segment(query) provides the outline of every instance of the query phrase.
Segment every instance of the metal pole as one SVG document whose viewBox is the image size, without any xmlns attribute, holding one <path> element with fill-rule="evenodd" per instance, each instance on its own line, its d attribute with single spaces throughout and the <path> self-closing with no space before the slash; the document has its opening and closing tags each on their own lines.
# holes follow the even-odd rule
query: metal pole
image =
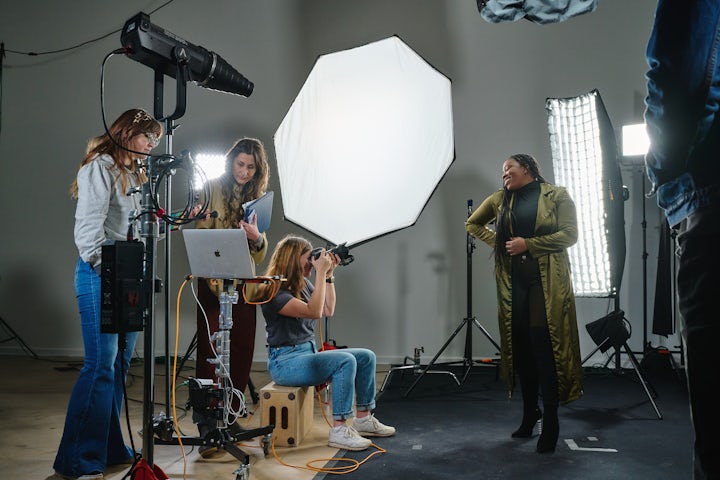
<svg viewBox="0 0 720 480">
<path fill-rule="evenodd" d="M 158 233 L 158 224 L 155 212 L 151 186 L 157 178 L 156 157 L 148 156 L 148 181 L 142 185 L 141 222 L 140 234 L 145 246 L 144 268 L 143 272 L 145 300 L 144 321 L 144 393 L 143 416 L 143 457 L 149 465 L 153 466 L 153 416 L 154 394 L 154 331 L 155 291 L 155 272 L 156 248 Z"/>
</svg>

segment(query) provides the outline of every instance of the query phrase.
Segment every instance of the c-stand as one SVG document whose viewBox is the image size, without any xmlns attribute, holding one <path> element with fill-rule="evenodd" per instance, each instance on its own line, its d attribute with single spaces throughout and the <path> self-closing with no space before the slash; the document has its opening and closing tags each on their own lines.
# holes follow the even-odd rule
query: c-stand
<svg viewBox="0 0 720 480">
<path fill-rule="evenodd" d="M 174 437 L 174 419 L 163 413 L 154 418 L 154 382 L 155 294 L 161 290 L 161 281 L 156 279 L 156 254 L 159 231 L 160 211 L 157 188 L 163 175 L 166 179 L 166 207 L 162 220 L 166 220 L 166 273 L 169 277 L 170 233 L 169 223 L 173 221 L 170 214 L 170 177 L 177 165 L 170 154 L 172 148 L 171 137 L 174 129 L 172 121 L 184 115 L 186 103 L 186 82 L 190 77 L 187 62 L 177 61 L 177 103 L 174 113 L 166 117 L 162 113 L 164 73 L 155 69 L 154 117 L 167 122 L 167 155 L 163 157 L 147 156 L 147 180 L 141 187 L 141 212 L 135 217 L 141 220 L 140 234 L 144 244 L 143 281 L 144 362 L 143 441 L 142 456 L 150 467 L 154 466 L 154 444 L 179 444 L 213 446 L 222 447 L 242 462 L 236 473 L 238 479 L 246 480 L 249 476 L 249 456 L 233 443 L 263 435 L 265 445 L 275 425 L 244 431 L 232 436 L 227 431 L 227 403 L 223 401 L 223 416 L 218 421 L 218 427 L 203 438 L 191 437 L 182 438 Z M 219 332 L 224 357 L 222 361 L 223 380 L 219 380 L 218 391 L 229 397 L 227 391 L 233 389 L 225 384 L 224 378 L 229 378 L 229 329 L 231 325 L 232 296 L 224 299 L 221 305 L 221 326 L 223 316 L 231 322 L 227 332 Z M 169 352 L 169 299 L 166 294 L 166 391 L 169 411 L 169 385 L 170 377 L 168 356 Z"/>
<path fill-rule="evenodd" d="M 237 431 L 231 433 L 229 429 L 231 416 L 240 417 L 231 413 L 231 405 L 234 391 L 230 376 L 230 333 L 233 325 L 232 318 L 232 305 L 238 303 L 239 293 L 234 289 L 232 281 L 220 280 L 224 285 L 219 296 L 220 312 L 218 320 L 219 330 L 212 335 L 211 341 L 214 341 L 216 357 L 210 361 L 216 365 L 217 384 L 213 385 L 212 380 L 200 379 L 191 379 L 190 394 L 190 401 L 192 408 L 203 416 L 215 420 L 215 427 L 202 437 L 193 437 L 189 436 L 175 437 L 165 429 L 159 430 L 159 437 L 154 442 L 158 444 L 177 444 L 206 446 L 224 449 L 242 462 L 237 473 L 242 473 L 241 478 L 247 478 L 249 466 L 249 456 L 234 444 L 237 442 L 262 436 L 261 442 L 265 455 L 269 454 L 270 437 L 274 428 L 273 424 L 254 429 Z"/>
<path fill-rule="evenodd" d="M 467 309 L 467 315 L 457 327 L 441 348 L 416 379 L 403 396 L 407 397 L 426 373 L 444 373 L 451 375 L 460 388 L 462 388 L 473 366 L 493 363 L 493 360 L 483 360 L 477 361 L 473 359 L 472 350 L 472 329 L 473 325 L 479 329 L 496 348 L 499 354 L 501 348 L 494 340 L 486 329 L 479 323 L 472 313 L 472 255 L 475 248 L 474 238 L 467 232 L 466 237 L 467 286 L 466 287 Z M 465 328 L 465 342 L 464 355 L 463 360 L 439 363 L 435 362 L 464 326 Z M 465 368 L 461 382 L 457 377 L 453 372 L 446 370 L 430 370 L 433 366 L 442 365 L 448 366 L 461 365 Z M 467 202 L 467 216 L 469 217 L 473 212 L 472 208 L 473 202 L 471 198 Z"/>
</svg>

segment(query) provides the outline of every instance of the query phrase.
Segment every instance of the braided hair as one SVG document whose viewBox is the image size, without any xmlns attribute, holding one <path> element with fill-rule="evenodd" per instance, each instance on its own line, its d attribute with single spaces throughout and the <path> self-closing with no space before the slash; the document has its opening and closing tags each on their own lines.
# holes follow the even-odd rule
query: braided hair
<svg viewBox="0 0 720 480">
<path fill-rule="evenodd" d="M 507 255 L 505 247 L 506 242 L 511 238 L 512 212 L 510 208 L 510 203 L 512 198 L 513 192 L 504 187 L 502 199 L 498 215 L 495 232 L 496 232 L 495 240 L 494 253 L 496 264 L 500 264 Z M 528 154 L 514 154 L 507 158 L 517 161 L 523 167 L 527 168 L 529 174 L 539 182 L 547 182 L 541 174 L 539 165 L 536 159 L 532 156 Z"/>
</svg>

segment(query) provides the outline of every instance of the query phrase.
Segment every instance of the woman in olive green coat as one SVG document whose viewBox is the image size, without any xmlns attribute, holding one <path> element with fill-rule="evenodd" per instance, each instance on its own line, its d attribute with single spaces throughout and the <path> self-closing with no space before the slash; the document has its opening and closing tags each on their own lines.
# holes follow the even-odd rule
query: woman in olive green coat
<svg viewBox="0 0 720 480">
<path fill-rule="evenodd" d="M 503 187 L 485 199 L 466 221 L 467 232 L 494 248 L 501 355 L 501 375 L 512 393 L 516 370 L 519 377 L 523 400 L 523 418 L 519 429 L 511 434 L 516 438 L 530 438 L 536 422 L 544 416 L 544 425 L 537 444 L 537 451 L 541 453 L 554 452 L 559 434 L 558 406 L 579 399 L 583 392 L 583 376 L 576 319 L 576 311 L 567 248 L 576 243 L 578 234 L 575 205 L 565 188 L 549 184 L 542 178 L 536 161 L 531 155 L 517 154 L 506 159 L 502 168 Z M 541 391 L 544 414 L 538 406 L 538 395 Z M 494 221 L 495 229 L 488 227 Z"/>
</svg>

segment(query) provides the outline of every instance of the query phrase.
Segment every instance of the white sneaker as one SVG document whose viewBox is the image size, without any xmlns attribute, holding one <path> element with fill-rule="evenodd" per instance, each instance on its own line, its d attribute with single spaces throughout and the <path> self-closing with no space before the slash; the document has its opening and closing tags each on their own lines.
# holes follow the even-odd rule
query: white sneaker
<svg viewBox="0 0 720 480">
<path fill-rule="evenodd" d="M 347 424 L 345 424 L 331 428 L 329 435 L 328 446 L 346 450 L 359 451 L 367 449 L 372 443 L 371 441 L 359 435 L 357 431 Z"/>
<path fill-rule="evenodd" d="M 375 418 L 373 414 L 367 416 L 362 418 L 355 418 L 353 421 L 353 427 L 362 437 L 388 437 L 394 435 L 396 431 L 394 427 L 385 425 Z"/>
</svg>

